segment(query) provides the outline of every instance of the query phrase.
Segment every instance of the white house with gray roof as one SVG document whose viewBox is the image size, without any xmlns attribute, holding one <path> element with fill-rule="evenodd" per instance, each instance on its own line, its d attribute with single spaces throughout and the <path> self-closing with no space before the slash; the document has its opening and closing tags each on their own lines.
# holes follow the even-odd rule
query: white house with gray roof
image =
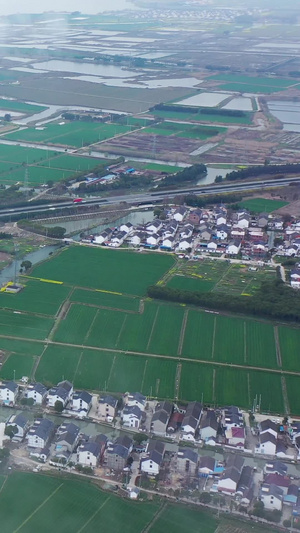
<svg viewBox="0 0 300 533">
<path fill-rule="evenodd" d="M 47 395 L 47 389 L 43 384 L 39 383 L 35 383 L 33 384 L 29 384 L 26 389 L 25 393 L 25 397 L 29 399 L 33 399 L 35 405 L 36 404 L 42 404 L 45 399 Z"/>
<path fill-rule="evenodd" d="M 85 391 L 75 391 L 73 393 L 70 407 L 72 411 L 80 417 L 88 416 L 87 415 L 92 405 L 92 395 L 89 393 Z"/>
<path fill-rule="evenodd" d="M 27 417 L 22 413 L 18 413 L 20 414 L 10 416 L 6 423 L 6 427 L 11 426 L 14 428 L 15 432 L 14 437 L 11 439 L 14 441 L 22 441 L 25 436 L 26 432 L 29 428 L 30 425 Z"/>
<path fill-rule="evenodd" d="M 158 474 L 163 461 L 165 451 L 165 447 L 164 443 L 155 440 L 151 440 L 148 444 L 146 450 L 147 456 L 141 460 L 140 464 L 141 472 L 143 472 L 154 476 Z"/>
<path fill-rule="evenodd" d="M 5 405 L 11 405 L 11 406 L 15 404 L 18 393 L 18 384 L 12 381 L 8 381 L 6 382 L 2 382 L 0 386 L 0 402 L 4 404 Z"/>
<path fill-rule="evenodd" d="M 58 386 L 53 387 L 48 391 L 47 398 L 47 403 L 49 407 L 55 407 L 55 403 L 58 401 L 62 403 L 65 408 L 66 405 L 71 399 L 73 392 L 73 386 L 69 381 L 65 380 L 65 381 L 60 382 L 56 385 Z"/>
<path fill-rule="evenodd" d="M 28 443 L 28 447 L 37 448 L 45 448 L 53 436 L 55 430 L 55 426 L 53 422 L 47 419 L 43 418 L 44 419 L 36 419 L 33 424 L 30 428 L 26 436 L 27 441 Z"/>
</svg>

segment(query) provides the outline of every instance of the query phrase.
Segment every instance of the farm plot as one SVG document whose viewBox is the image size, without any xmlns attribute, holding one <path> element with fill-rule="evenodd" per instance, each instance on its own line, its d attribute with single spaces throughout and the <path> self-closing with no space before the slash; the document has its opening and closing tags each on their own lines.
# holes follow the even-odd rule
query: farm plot
<svg viewBox="0 0 300 533">
<path fill-rule="evenodd" d="M 195 291 L 204 292 L 209 292 L 215 287 L 215 282 L 201 279 L 197 277 L 187 277 L 176 275 L 167 282 L 167 286 L 173 288 L 195 292 Z"/>
<path fill-rule="evenodd" d="M 295 328 L 291 328 L 283 326 L 279 326 L 278 330 L 279 336 L 280 347 L 282 363 L 283 370 L 295 371 L 299 371 L 300 365 L 300 330 Z"/>
<path fill-rule="evenodd" d="M 273 281 L 276 277 L 276 268 L 264 267 L 254 271 L 250 271 L 248 266 L 244 264 L 236 264 L 232 264 L 214 289 L 215 292 L 222 292 L 227 294 L 230 293 L 234 295 L 239 295 L 248 297 L 253 295 L 260 287 L 263 281 Z"/>
<path fill-rule="evenodd" d="M 212 356 L 212 351 L 213 337 L 216 318 L 214 315 L 189 309 L 184 338 L 182 353 L 184 357 L 205 360 L 211 360 Z"/>
<path fill-rule="evenodd" d="M 118 340 L 122 330 L 126 327 L 126 323 L 127 315 L 122 312 L 98 309 L 92 322 L 85 340 L 85 344 L 91 346 L 109 348 L 115 348 L 118 344 Z"/>
<path fill-rule="evenodd" d="M 90 329 L 98 311 L 95 308 L 86 306 L 73 304 L 69 310 L 66 318 L 60 321 L 59 326 L 55 333 L 55 341 L 66 343 L 77 344 L 82 345 L 86 343 L 88 339 Z"/>
<path fill-rule="evenodd" d="M 160 135 L 164 136 L 175 135 L 179 137 L 183 137 L 195 139 L 206 139 L 217 135 L 226 132 L 226 128 L 219 128 L 212 126 L 192 126 L 188 124 L 172 122 L 164 122 L 158 125 L 151 126 L 140 131 L 143 134 L 149 134 Z"/>
<path fill-rule="evenodd" d="M 248 384 L 248 371 L 225 367 L 219 367 L 214 371 L 216 372 L 215 385 L 214 392 L 215 390 L 215 403 L 218 405 L 237 405 L 241 407 L 248 408 L 250 407 L 249 403 Z"/>
<path fill-rule="evenodd" d="M 179 348 L 179 340 L 183 323 L 184 311 L 182 307 L 169 306 L 165 305 L 161 305 L 158 309 L 148 343 L 147 347 L 149 352 L 157 354 L 171 355 L 176 356 Z"/>
<path fill-rule="evenodd" d="M 47 108 L 48 107 L 38 105 L 28 104 L 27 103 L 14 100 L 9 100 L 2 98 L 0 100 L 0 109 L 2 110 L 6 110 L 18 112 L 28 114 L 39 113 L 46 110 Z"/>
<path fill-rule="evenodd" d="M 138 312 L 140 304 L 140 299 L 132 297 L 122 296 L 115 294 L 105 292 L 88 290 L 82 289 L 75 289 L 70 299 L 73 302 L 85 304 L 93 305 L 97 307 L 105 307 L 119 310 L 130 311 Z"/>
<path fill-rule="evenodd" d="M 28 184 L 34 186 L 45 183 L 48 181 L 59 181 L 63 179 L 70 178 L 74 175 L 74 171 L 62 170 L 58 169 L 39 166 L 31 166 L 33 165 L 27 167 L 28 173 Z M 2 181 L 10 183 L 23 182 L 25 172 L 23 168 L 19 168 L 2 176 Z"/>
<path fill-rule="evenodd" d="M 229 74 L 218 74 L 207 79 L 211 80 L 215 80 L 225 82 L 229 84 L 234 87 L 236 83 L 238 87 L 244 86 L 244 92 L 258 92 L 256 91 L 252 91 L 253 87 L 264 88 L 267 93 L 269 88 L 271 93 L 272 89 L 281 90 L 297 84 L 297 81 L 289 79 L 285 79 L 268 77 L 253 77 L 241 75 Z M 228 89 L 230 90 L 234 90 L 236 89 Z M 239 89 L 236 91 L 240 92 Z"/>
<path fill-rule="evenodd" d="M 216 322 L 213 355 L 213 359 L 217 361 L 231 363 L 244 364 L 245 356 L 245 348 L 244 335 L 245 321 L 238 318 L 229 317 L 218 315 Z"/>
<path fill-rule="evenodd" d="M 265 212 L 270 213 L 284 206 L 288 205 L 288 202 L 277 200 L 273 200 L 261 198 L 251 198 L 251 199 L 240 202 L 239 207 L 247 209 L 252 212 L 257 213 Z"/>
<path fill-rule="evenodd" d="M 10 140 L 33 142 L 57 145 L 69 146 L 77 148 L 111 138 L 117 135 L 131 131 L 132 126 L 128 126 L 116 124 L 79 122 L 75 122 L 60 124 L 48 124 L 40 128 L 28 128 L 12 132 L 4 137 Z"/>
<path fill-rule="evenodd" d="M 66 170 L 76 172 L 80 172 L 90 170 L 98 166 L 108 164 L 108 160 L 90 157 L 87 157 L 75 155 L 59 155 L 59 156 L 49 159 L 46 161 L 39 164 L 39 166 L 45 166 L 49 168 L 53 168 L 61 170 Z"/>
<path fill-rule="evenodd" d="M 169 399 L 174 399 L 176 395 L 175 392 L 175 381 L 177 365 L 175 361 L 169 359 L 157 358 L 152 357 L 145 359 L 144 373 L 142 377 L 142 382 L 141 391 L 142 393 L 151 397 L 155 397 Z"/>
<path fill-rule="evenodd" d="M 214 533 L 216 530 L 219 522 L 215 517 L 204 512 L 200 512 L 192 509 L 182 508 L 172 505 L 167 505 L 162 513 L 150 528 L 149 533 L 164 533 L 167 531 L 174 533 L 182 533 L 182 525 L 184 524 L 185 530 L 191 533 L 195 532 L 200 533 Z"/>
<path fill-rule="evenodd" d="M 124 354 L 117 354 L 114 359 L 108 380 L 107 389 L 112 392 L 122 393 L 129 390 L 141 390 L 142 386 L 142 380 L 146 361 L 144 357 L 140 357 Z"/>
<path fill-rule="evenodd" d="M 4 364 L 1 368 L 0 375 L 1 378 L 11 380 L 15 380 L 13 379 L 20 380 L 24 376 L 28 376 L 30 379 L 32 372 L 34 363 L 36 358 L 29 355 L 11 354 Z"/>
<path fill-rule="evenodd" d="M 251 365 L 259 367 L 277 368 L 276 351 L 274 332 L 274 327 L 270 324 L 260 322 L 250 321 L 245 321 L 245 339 L 246 343 L 245 362 L 247 365 Z"/>
<path fill-rule="evenodd" d="M 264 411 L 276 413 L 284 413 L 284 406 L 280 374 L 269 373 L 258 371 L 249 371 L 249 381 L 250 385 L 249 390 L 249 395 L 251 404 L 247 407 L 251 407 L 255 398 L 256 398 L 258 403 L 261 399 L 261 410 Z"/>
<path fill-rule="evenodd" d="M 286 376 L 285 378 L 288 398 L 290 407 L 290 410 L 291 414 L 300 416 L 300 401 L 299 394 L 300 380 L 300 376 Z"/>
<path fill-rule="evenodd" d="M 118 531 L 121 525 L 123 533 L 141 533 L 159 508 L 158 504 L 152 503 L 144 503 L 139 506 L 139 513 L 134 512 L 134 505 L 129 501 L 123 500 L 110 493 L 103 492 L 93 485 L 82 480 L 60 478 L 56 477 L 14 472 L 7 480 L 0 496 L 0 508 L 1 528 L 3 533 L 10 533 L 21 530 L 25 533 L 30 533 L 34 531 L 42 531 L 46 533 L 51 533 L 54 526 L 57 533 L 63 533 L 67 531 L 84 531 L 90 533 L 101 530 L 104 523 L 106 532 L 111 533 Z M 13 503 L 15 512 L 10 511 Z"/>
<path fill-rule="evenodd" d="M 85 287 L 135 295 L 144 295 L 148 286 L 157 282 L 175 261 L 171 256 L 160 254 L 139 254 L 134 252 L 97 249 L 74 246 L 68 248 L 58 255 L 34 268 L 32 275 L 40 278 L 66 282 L 76 287 Z M 76 264 L 76 269 L 71 267 Z"/>
<path fill-rule="evenodd" d="M 192 113 L 188 106 L 185 111 L 179 111 L 177 106 L 175 104 L 172 109 L 167 111 L 165 110 L 153 110 L 152 112 L 155 117 L 160 117 L 166 119 L 183 120 L 189 120 L 189 121 L 205 123 L 205 122 L 219 124 L 251 124 L 252 120 L 253 113 L 248 112 L 244 112 L 243 116 L 232 116 L 215 113 L 212 114 L 208 113 L 207 108 L 205 108 L 205 113 L 201 113 L 201 108 L 199 108 L 197 113 Z"/>
<path fill-rule="evenodd" d="M 156 314 L 158 311 L 158 305 L 151 302 L 145 302 L 144 312 L 139 315 L 127 314 L 126 327 L 123 327 L 120 333 L 116 347 L 125 350 L 140 352 L 147 352 L 148 343 L 150 342 L 150 338 Z"/>
<path fill-rule="evenodd" d="M 26 341 L 22 339 L 22 340 L 11 339 L 5 338 L 0 338 L 0 349 L 5 351 L 10 352 L 27 355 L 33 355 L 40 356 L 44 348 L 43 343 Z"/>
<path fill-rule="evenodd" d="M 45 283 L 33 280 L 27 281 L 25 277 L 26 286 L 20 293 L 14 294 L 5 293 L 5 292 L 0 293 L 0 302 L 1 308 L 3 308 L 42 314 L 51 316 L 55 316 L 64 300 L 66 299 L 70 291 L 68 287 L 61 285 Z"/>
<path fill-rule="evenodd" d="M 0 313 L 0 335 L 16 337 L 24 337 L 30 339 L 45 339 L 53 325 L 53 320 L 51 319 L 22 314 L 16 314 L 16 312 L 5 311 L 1 310 Z"/>
<path fill-rule="evenodd" d="M 41 358 L 35 373 L 35 380 L 38 381 L 53 385 L 64 379 L 66 379 L 73 382 L 76 369 L 81 357 L 82 351 L 80 348 L 76 348 L 65 346 L 49 345 L 43 354 Z"/>
<path fill-rule="evenodd" d="M 209 403 L 214 402 L 214 370 L 213 366 L 190 362 L 183 362 L 181 370 L 179 389 L 179 398 L 186 401 L 202 401 L 205 403 Z"/>
<path fill-rule="evenodd" d="M 54 151 L 49 151 L 36 148 L 29 148 L 20 146 L 10 145 L 0 145 L 0 161 L 10 162 L 14 164 L 19 164 L 26 163 L 31 164 L 41 162 L 58 154 Z"/>
<path fill-rule="evenodd" d="M 74 386 L 77 388 L 106 391 L 109 376 L 116 354 L 110 351 L 110 352 L 90 350 L 85 349 L 82 354 L 74 378 Z"/>
</svg>

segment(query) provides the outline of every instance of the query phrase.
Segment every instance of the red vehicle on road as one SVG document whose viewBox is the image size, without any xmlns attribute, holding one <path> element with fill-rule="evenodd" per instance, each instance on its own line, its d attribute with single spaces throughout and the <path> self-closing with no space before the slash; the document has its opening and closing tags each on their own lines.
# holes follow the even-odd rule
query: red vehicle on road
<svg viewBox="0 0 300 533">
<path fill-rule="evenodd" d="M 81 198 L 77 198 L 73 200 L 73 203 L 80 203 L 84 200 Z"/>
</svg>

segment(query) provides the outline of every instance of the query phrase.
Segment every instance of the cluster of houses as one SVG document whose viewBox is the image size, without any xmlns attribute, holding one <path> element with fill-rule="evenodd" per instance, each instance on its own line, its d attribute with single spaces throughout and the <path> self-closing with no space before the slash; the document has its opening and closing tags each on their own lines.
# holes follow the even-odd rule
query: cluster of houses
<svg viewBox="0 0 300 533">
<path fill-rule="evenodd" d="M 278 460 L 265 464 L 263 475 L 263 480 L 260 485 L 258 498 L 263 502 L 265 509 L 270 510 L 277 510 L 282 511 L 284 505 L 291 507 L 293 515 L 298 516 L 300 513 L 300 494 L 299 487 L 295 482 L 293 477 L 287 475 L 288 469 L 286 464 Z"/>
<path fill-rule="evenodd" d="M 241 252 L 245 257 L 263 257 L 268 253 L 270 240 L 267 231 L 272 229 L 283 233 L 284 225 L 282 217 L 276 217 L 266 213 L 262 213 L 257 216 L 251 216 L 247 210 L 231 211 L 223 205 L 207 209 L 193 209 L 182 206 L 168 210 L 164 214 L 163 220 L 156 219 L 143 225 L 134 226 L 129 222 L 125 222 L 118 228 L 112 229 L 108 228 L 98 235 L 92 235 L 85 239 L 86 242 L 92 242 L 96 244 L 117 247 L 121 246 L 124 242 L 132 246 L 170 251 L 194 253 L 205 251 L 215 254 L 225 254 L 229 256 L 235 256 Z M 288 247 L 285 254 L 290 255 Z"/>
</svg>

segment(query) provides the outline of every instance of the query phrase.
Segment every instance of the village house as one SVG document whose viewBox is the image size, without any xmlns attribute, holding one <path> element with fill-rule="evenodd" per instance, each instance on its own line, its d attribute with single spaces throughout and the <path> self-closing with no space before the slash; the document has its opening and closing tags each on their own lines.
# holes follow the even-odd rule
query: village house
<svg viewBox="0 0 300 533">
<path fill-rule="evenodd" d="M 164 237 L 175 236 L 178 226 L 177 222 L 173 220 L 172 222 L 171 222 L 161 230 L 162 232 L 162 236 Z M 184 236 L 186 236 L 185 234 Z M 188 234 L 187 236 L 189 236 Z"/>
<path fill-rule="evenodd" d="M 228 407 L 224 407 L 222 417 L 222 424 L 225 429 L 229 429 L 232 427 L 243 427 L 244 425 L 243 417 L 242 413 L 237 406 L 229 406 Z"/>
<path fill-rule="evenodd" d="M 92 395 L 89 393 L 85 391 L 75 391 L 77 392 L 73 392 L 70 409 L 71 407 L 71 409 L 74 413 L 81 417 L 87 416 L 90 409 L 92 405 Z"/>
<path fill-rule="evenodd" d="M 144 411 L 146 404 L 146 397 L 140 393 L 138 392 L 134 392 L 136 393 L 126 393 L 123 398 L 124 405 L 131 406 L 138 406 L 141 411 Z"/>
<path fill-rule="evenodd" d="M 106 395 L 99 398 L 97 413 L 99 417 L 99 418 L 106 421 L 107 422 L 111 422 L 115 419 L 118 401 L 117 399 L 109 395 Z"/>
<path fill-rule="evenodd" d="M 255 451 L 260 454 L 271 455 L 276 456 L 277 437 L 276 437 L 271 433 L 267 431 L 265 432 L 260 434 L 259 437 L 259 443 Z"/>
<path fill-rule="evenodd" d="M 116 233 L 116 234 L 112 236 L 110 240 L 110 244 L 116 247 L 121 246 L 121 243 L 122 245 L 124 241 L 127 236 L 127 233 L 124 231 L 120 231 Z"/>
<path fill-rule="evenodd" d="M 173 215 L 173 218 L 178 222 L 182 222 L 187 212 L 187 209 L 185 207 L 181 206 L 180 207 L 176 209 Z"/>
<path fill-rule="evenodd" d="M 241 242 L 236 240 L 234 240 L 229 243 L 226 249 L 226 254 L 229 255 L 236 255 L 239 253 L 241 246 Z"/>
<path fill-rule="evenodd" d="M 283 501 L 284 495 L 282 489 L 274 485 L 269 485 L 263 484 L 260 489 L 259 495 L 259 499 L 263 502 L 265 509 L 272 510 L 276 509 L 280 511 L 282 510 Z"/>
<path fill-rule="evenodd" d="M 21 413 L 19 414 L 10 416 L 6 423 L 6 428 L 11 427 L 13 428 L 14 434 L 13 438 L 11 439 L 14 441 L 22 441 L 24 438 L 26 433 L 30 426 L 28 418 Z"/>
<path fill-rule="evenodd" d="M 177 250 L 182 251 L 186 251 L 191 249 L 193 245 L 193 240 L 190 236 L 189 238 L 184 238 L 178 243 Z"/>
<path fill-rule="evenodd" d="M 73 392 L 73 386 L 70 382 L 65 380 L 57 384 L 57 386 L 53 387 L 48 391 L 47 396 L 47 406 L 54 408 L 57 401 L 62 403 L 64 408 L 71 399 Z"/>
<path fill-rule="evenodd" d="M 280 487 L 285 495 L 288 493 L 288 489 L 291 484 L 291 479 L 287 476 L 283 476 L 277 473 L 271 473 L 264 476 L 264 483 L 268 485 L 275 485 L 278 487 Z"/>
<path fill-rule="evenodd" d="M 26 436 L 29 448 L 45 448 L 53 436 L 55 430 L 55 426 L 53 422 L 45 418 L 41 419 L 36 419 L 33 424 L 30 428 Z"/>
<path fill-rule="evenodd" d="M 133 224 L 129 222 L 127 222 L 120 225 L 119 229 L 121 232 L 125 232 L 126 234 L 130 234 L 132 232 L 133 228 Z"/>
<path fill-rule="evenodd" d="M 242 427 L 231 427 L 225 431 L 226 441 L 229 446 L 233 446 L 240 449 L 244 449 L 245 443 L 245 429 Z"/>
<path fill-rule="evenodd" d="M 9 405 L 12 406 L 15 404 L 18 394 L 19 389 L 17 383 L 16 383 L 12 381 L 8 381 L 6 382 L 2 382 L 0 386 L 0 402 L 5 405 Z"/>
<path fill-rule="evenodd" d="M 213 253 L 217 251 L 217 246 L 218 246 L 216 242 L 217 241 L 211 240 L 213 241 L 208 242 L 207 246 L 207 250 Z"/>
<path fill-rule="evenodd" d="M 243 457 L 236 455 L 230 455 L 227 461 L 226 467 L 221 477 L 218 482 L 218 491 L 230 495 L 234 495 L 236 492 L 238 483 L 240 479 L 243 465 L 244 461 Z"/>
<path fill-rule="evenodd" d="M 138 429 L 141 425 L 143 420 L 143 416 L 144 412 L 136 405 L 131 406 L 127 405 L 126 405 L 122 411 L 121 418 L 122 424 L 123 422 L 124 427 L 128 427 Z"/>
<path fill-rule="evenodd" d="M 100 463 L 102 458 L 104 454 L 107 443 L 107 437 L 101 434 L 89 438 L 88 441 L 80 445 L 77 449 L 77 463 L 83 466 L 88 466 L 94 468 Z"/>
<path fill-rule="evenodd" d="M 286 476 L 287 472 L 288 469 L 286 464 L 278 460 L 270 463 L 266 463 L 264 469 L 264 473 L 267 474 L 276 473 L 283 476 Z"/>
<path fill-rule="evenodd" d="M 208 241 L 212 238 L 212 231 L 206 226 L 202 228 L 199 233 L 199 236 L 201 240 Z"/>
<path fill-rule="evenodd" d="M 265 228 L 268 224 L 269 217 L 268 213 L 262 213 L 258 215 L 257 222 L 258 227 L 263 228 Z"/>
<path fill-rule="evenodd" d="M 163 238 L 161 245 L 161 247 L 165 248 L 166 249 L 170 249 L 170 250 L 174 248 L 175 244 L 175 238 L 170 236 L 168 237 Z"/>
<path fill-rule="evenodd" d="M 292 288 L 299 289 L 300 287 L 300 267 L 298 266 L 297 266 L 293 269 L 292 269 L 290 273 L 291 285 Z"/>
<path fill-rule="evenodd" d="M 146 238 L 147 234 L 143 232 L 139 231 L 136 231 L 131 237 L 130 242 L 133 246 L 137 246 L 139 245 L 146 240 Z"/>
<path fill-rule="evenodd" d="M 217 239 L 222 240 L 226 240 L 228 237 L 230 233 L 230 228 L 224 224 L 221 225 L 216 228 L 216 235 Z"/>
<path fill-rule="evenodd" d="M 147 457 L 141 459 L 140 466 L 141 472 L 147 473 L 148 475 L 152 475 L 154 476 L 158 474 L 163 461 L 165 450 L 165 446 L 162 442 L 155 440 L 150 440 L 147 446 L 146 451 Z"/>
<path fill-rule="evenodd" d="M 202 412 L 202 405 L 198 402 L 190 402 L 187 407 L 185 415 L 183 419 L 181 429 L 182 433 L 181 440 L 189 440 L 194 441 L 196 436 L 197 431 L 200 423 Z"/>
<path fill-rule="evenodd" d="M 177 455 L 177 470 L 180 474 L 187 475 L 195 475 L 197 470 L 198 462 L 198 455 L 197 451 L 189 447 L 179 448 Z"/>
<path fill-rule="evenodd" d="M 215 461 L 214 457 L 210 456 L 200 456 L 199 460 L 199 464 L 198 471 L 200 476 L 202 477 L 206 477 L 210 476 L 214 474 L 216 461 Z"/>
<path fill-rule="evenodd" d="M 80 428 L 76 425 L 72 423 L 64 423 L 59 426 L 57 432 L 57 436 L 55 442 L 55 455 L 67 458 L 74 450 L 78 443 L 80 434 Z"/>
<path fill-rule="evenodd" d="M 156 234 L 152 234 L 148 236 L 147 235 L 146 242 L 147 244 L 153 246 L 159 245 L 158 244 L 160 240 L 160 236 Z"/>
<path fill-rule="evenodd" d="M 259 423 L 259 429 L 260 435 L 266 433 L 266 432 L 270 433 L 276 437 L 277 439 L 278 431 L 278 426 L 276 423 L 269 419 L 267 419 Z"/>
<path fill-rule="evenodd" d="M 153 221 L 146 224 L 145 230 L 149 233 L 157 233 L 162 227 L 163 226 L 162 221 L 161 221 L 157 219 Z"/>
<path fill-rule="evenodd" d="M 191 237 L 193 233 L 194 228 L 193 225 L 192 225 L 188 223 L 183 226 L 179 233 L 180 238 L 182 239 Z"/>
<path fill-rule="evenodd" d="M 33 399 L 34 403 L 34 404 L 38 404 L 41 405 L 44 401 L 46 399 L 47 393 L 47 389 L 43 384 L 39 383 L 35 383 L 33 384 L 29 384 L 26 389 L 25 392 L 25 397 L 29 399 Z"/>
<path fill-rule="evenodd" d="M 236 496 L 241 504 L 242 505 L 249 506 L 253 498 L 254 494 L 254 485 L 253 472 L 253 468 L 249 466 L 243 466 L 240 478 L 237 487 L 236 492 Z"/>
<path fill-rule="evenodd" d="M 152 417 L 151 422 L 151 432 L 157 435 L 165 436 L 167 432 L 167 427 L 171 416 L 173 411 L 173 404 L 167 401 L 163 401 L 158 403 L 155 408 L 155 411 Z"/>
<path fill-rule="evenodd" d="M 111 469 L 120 471 L 125 467 L 130 456 L 133 447 L 133 443 L 132 439 L 125 435 L 121 437 L 118 437 L 114 443 L 108 446 L 105 454 L 106 466 Z"/>
<path fill-rule="evenodd" d="M 239 226 L 233 225 L 235 226 L 232 226 L 230 233 L 232 239 L 235 240 L 242 240 L 245 236 L 245 229 L 239 227 Z"/>
<path fill-rule="evenodd" d="M 191 224 L 195 225 L 199 225 L 200 222 L 202 217 L 202 210 L 198 208 L 189 212 L 188 219 L 188 220 Z"/>
<path fill-rule="evenodd" d="M 284 503 L 293 507 L 297 505 L 299 494 L 299 488 L 298 486 L 294 484 L 290 484 L 290 485 L 288 488 L 287 492 L 284 496 Z"/>
<path fill-rule="evenodd" d="M 171 434 L 177 431 L 181 428 L 182 422 L 184 418 L 184 413 L 183 413 L 176 411 L 172 414 L 167 426 L 167 433 L 169 433 Z"/>
<path fill-rule="evenodd" d="M 205 441 L 206 441 L 212 437 L 215 438 L 217 437 L 218 426 L 219 426 L 217 418 L 215 411 L 211 410 L 207 410 L 203 415 L 200 426 L 200 438 Z"/>
<path fill-rule="evenodd" d="M 238 212 L 237 215 L 237 220 L 236 225 L 242 228 L 247 228 L 249 227 L 251 218 L 249 214 L 245 212 Z"/>
<path fill-rule="evenodd" d="M 109 240 L 112 234 L 112 230 L 109 228 L 107 228 L 107 229 L 103 231 L 98 235 L 94 236 L 93 242 L 96 244 L 102 245 L 104 243 Z"/>
</svg>

